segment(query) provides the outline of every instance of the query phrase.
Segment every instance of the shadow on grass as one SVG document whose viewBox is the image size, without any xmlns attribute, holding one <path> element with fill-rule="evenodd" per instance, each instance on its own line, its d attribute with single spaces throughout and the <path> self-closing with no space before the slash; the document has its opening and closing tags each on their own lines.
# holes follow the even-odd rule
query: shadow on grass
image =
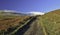
<svg viewBox="0 0 60 35">
<path fill-rule="evenodd" d="M 32 24 L 32 22 L 36 20 L 36 17 L 33 18 L 33 19 L 24 26 L 18 30 L 15 34 L 16 35 L 24 35 L 25 32 L 29 29 L 31 24 Z"/>
</svg>

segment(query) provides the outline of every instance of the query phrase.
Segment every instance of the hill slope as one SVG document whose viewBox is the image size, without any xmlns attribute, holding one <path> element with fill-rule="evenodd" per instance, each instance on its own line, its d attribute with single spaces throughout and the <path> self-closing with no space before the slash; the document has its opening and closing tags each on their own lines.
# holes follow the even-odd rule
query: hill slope
<svg viewBox="0 0 60 35">
<path fill-rule="evenodd" d="M 32 17 L 22 14 L 18 13 L 20 14 L 16 13 L 8 12 L 0 12 L 0 35 L 2 35 L 4 32 L 4 35 L 7 35 L 5 33 L 7 32 L 8 35 L 8 31 L 10 34 L 10 30 L 12 33 L 12 30 L 14 30 L 18 27 L 19 27 L 25 23 L 25 22 L 31 18 Z M 23 17 L 23 15 L 24 15 L 24 16 Z"/>
<path fill-rule="evenodd" d="M 45 34 L 46 35 L 60 35 L 60 10 L 57 10 L 47 13 L 44 15 L 40 17 L 40 24 L 43 28 L 43 30 Z"/>
</svg>

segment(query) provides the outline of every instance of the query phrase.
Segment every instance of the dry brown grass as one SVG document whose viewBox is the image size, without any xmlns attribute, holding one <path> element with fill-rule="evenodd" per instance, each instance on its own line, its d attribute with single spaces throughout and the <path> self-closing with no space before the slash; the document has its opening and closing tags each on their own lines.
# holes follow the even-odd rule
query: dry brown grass
<svg viewBox="0 0 60 35">
<path fill-rule="evenodd" d="M 17 16 L 15 17 L 7 17 L 0 20 L 0 30 L 5 30 L 11 27 L 15 27 L 21 24 L 20 22 L 25 22 L 23 21 L 29 18 L 29 16 Z"/>
</svg>

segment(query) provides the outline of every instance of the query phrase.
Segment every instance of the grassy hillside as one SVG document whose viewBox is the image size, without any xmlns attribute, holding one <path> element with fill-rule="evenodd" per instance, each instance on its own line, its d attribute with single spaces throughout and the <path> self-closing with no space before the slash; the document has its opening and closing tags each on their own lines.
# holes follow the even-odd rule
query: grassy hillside
<svg viewBox="0 0 60 35">
<path fill-rule="evenodd" d="M 47 35 L 60 35 L 60 10 L 57 10 L 47 13 L 44 15 L 40 17 L 40 25 L 42 26 L 44 34 Z"/>
<path fill-rule="evenodd" d="M 39 29 L 41 28 L 41 31 L 39 32 L 44 31 L 42 33 L 46 35 L 60 35 L 60 10 L 54 10 L 56 11 L 52 11 L 45 14 L 41 16 L 39 14 L 40 18 L 39 16 L 37 20 L 39 21 L 37 21 L 40 25 L 41 27 Z M 0 12 L 0 35 L 2 35 L 6 33 L 7 31 L 7 33 L 11 31 L 11 29 L 15 30 L 16 28 L 21 26 L 22 25 L 28 20 L 32 17 L 28 16 L 24 15 L 26 16 L 19 15 L 19 16 L 15 14 L 12 13 L 12 15 L 7 14 L 9 13 Z M 33 33 L 35 31 L 34 29 Z M 37 26 L 39 26 L 38 24 Z M 34 28 L 36 28 L 35 26 Z M 10 12 L 10 14 L 11 14 L 11 13 Z M 6 14 L 6 15 L 5 16 L 5 14 Z M 34 22 L 35 22 L 35 21 L 34 20 Z M 36 24 L 35 23 L 35 25 L 36 25 Z M 38 29 L 38 28 L 37 27 L 37 29 Z M 43 29 L 43 30 L 42 31 L 42 29 Z"/>
<path fill-rule="evenodd" d="M 7 32 L 8 30 L 8 32 L 12 30 L 10 29 L 15 29 L 15 28 L 20 26 L 24 24 L 30 17 L 31 16 L 21 16 L 23 15 L 19 16 L 18 15 L 16 16 L 12 14 L 13 15 L 2 15 L 7 13 L 1 12 L 0 13 L 0 35 L 3 35 L 3 32 Z"/>
</svg>

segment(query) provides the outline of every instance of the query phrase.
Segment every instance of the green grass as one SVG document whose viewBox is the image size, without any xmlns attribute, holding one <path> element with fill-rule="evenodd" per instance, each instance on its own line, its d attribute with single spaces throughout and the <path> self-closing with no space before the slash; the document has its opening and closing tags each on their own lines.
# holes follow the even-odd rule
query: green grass
<svg viewBox="0 0 60 35">
<path fill-rule="evenodd" d="M 53 11 L 55 12 L 50 12 L 40 17 L 40 22 L 41 20 L 40 24 L 41 24 L 43 28 L 43 33 L 44 31 L 45 35 L 60 35 L 60 13 L 59 15 L 60 11 Z"/>
</svg>

